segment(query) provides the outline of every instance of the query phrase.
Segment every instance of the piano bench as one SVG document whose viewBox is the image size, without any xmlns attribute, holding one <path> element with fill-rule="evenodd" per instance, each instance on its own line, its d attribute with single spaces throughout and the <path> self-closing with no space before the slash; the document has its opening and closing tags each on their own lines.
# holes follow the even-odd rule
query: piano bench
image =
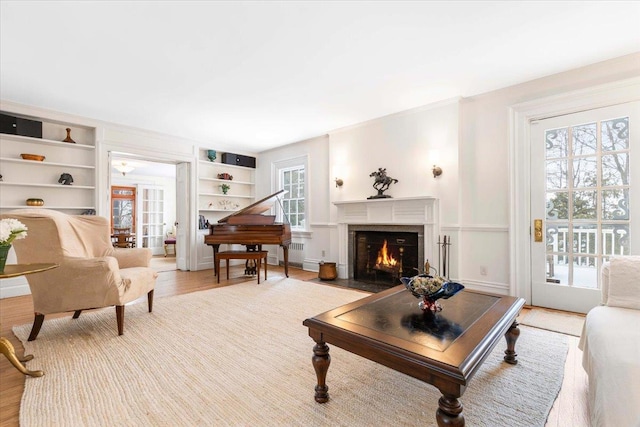
<svg viewBox="0 0 640 427">
<path fill-rule="evenodd" d="M 265 281 L 267 278 L 267 259 L 268 251 L 223 251 L 217 253 L 215 257 L 215 271 L 217 271 L 217 283 L 220 283 L 220 260 L 223 259 L 226 261 L 226 277 L 229 281 L 229 259 L 237 259 L 252 260 L 256 261 L 257 283 L 260 284 L 260 271 L 261 265 L 264 259 L 264 271 Z"/>
</svg>

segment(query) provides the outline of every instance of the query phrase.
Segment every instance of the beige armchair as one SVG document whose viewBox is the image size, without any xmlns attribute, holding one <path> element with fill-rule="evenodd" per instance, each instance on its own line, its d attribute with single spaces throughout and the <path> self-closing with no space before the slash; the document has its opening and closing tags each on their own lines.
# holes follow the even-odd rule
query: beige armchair
<svg viewBox="0 0 640 427">
<path fill-rule="evenodd" d="M 73 319 L 78 318 L 83 310 L 111 306 L 115 306 L 118 331 L 119 336 L 124 332 L 124 305 L 147 294 L 148 310 L 152 312 L 153 296 L 157 273 L 149 267 L 151 250 L 147 248 L 121 249 L 112 247 L 109 222 L 106 218 L 86 215 L 70 215 L 47 209 L 21 209 L 3 213 L 0 218 L 16 218 L 28 227 L 28 237 L 13 243 L 19 263 L 57 263 L 61 267 L 27 277 L 33 300 L 35 316 L 34 322 L 28 341 L 35 340 L 47 314 L 74 311 Z"/>
</svg>

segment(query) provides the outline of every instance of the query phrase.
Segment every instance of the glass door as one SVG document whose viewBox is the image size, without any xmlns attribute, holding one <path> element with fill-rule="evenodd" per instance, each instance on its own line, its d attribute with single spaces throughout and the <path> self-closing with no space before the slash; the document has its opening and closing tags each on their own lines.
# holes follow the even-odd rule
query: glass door
<svg viewBox="0 0 640 427">
<path fill-rule="evenodd" d="M 635 153 L 640 144 L 637 130 L 640 103 L 636 102 L 542 120 L 531 125 L 531 214 L 534 219 L 531 248 L 532 260 L 532 305 L 585 313 L 601 302 L 599 269 L 604 261 L 615 255 L 626 255 L 639 250 L 640 231 L 634 231 L 633 227 L 640 218 L 640 187 L 631 185 L 631 169 L 640 174 L 640 156 Z"/>
<path fill-rule="evenodd" d="M 165 225 L 164 216 L 164 190 L 157 186 L 139 185 L 138 189 L 140 196 L 140 222 L 140 237 L 141 247 L 146 247 L 151 249 L 154 255 L 164 254 L 164 250 L 163 246 L 164 242 Z"/>
</svg>

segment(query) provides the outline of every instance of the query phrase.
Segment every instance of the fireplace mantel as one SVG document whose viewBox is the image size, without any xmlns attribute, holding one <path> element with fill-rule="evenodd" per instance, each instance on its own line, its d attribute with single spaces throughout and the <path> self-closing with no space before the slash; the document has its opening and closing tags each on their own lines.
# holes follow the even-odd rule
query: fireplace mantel
<svg viewBox="0 0 640 427">
<path fill-rule="evenodd" d="M 424 257 L 430 260 L 433 264 L 437 257 L 437 236 L 439 228 L 438 207 L 438 200 L 434 197 L 412 197 L 410 198 L 395 198 L 373 199 L 350 201 L 337 201 L 333 203 L 337 208 L 338 239 L 339 245 L 338 278 L 351 279 L 352 270 L 350 266 L 349 251 L 349 226 L 357 226 L 361 227 L 367 225 L 410 225 L 419 226 L 424 229 Z"/>
</svg>

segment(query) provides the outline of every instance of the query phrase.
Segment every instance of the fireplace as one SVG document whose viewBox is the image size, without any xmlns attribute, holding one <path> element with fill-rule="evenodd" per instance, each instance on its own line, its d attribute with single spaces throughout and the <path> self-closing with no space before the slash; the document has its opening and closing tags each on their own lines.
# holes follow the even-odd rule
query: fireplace
<svg viewBox="0 0 640 427">
<path fill-rule="evenodd" d="M 419 268 L 424 262 L 424 227 L 415 225 L 354 224 L 348 226 L 349 242 L 348 257 L 350 261 L 349 272 L 349 278 L 354 280 L 382 285 L 395 286 L 400 284 L 399 278 L 405 276 L 413 276 L 423 269 Z"/>
<path fill-rule="evenodd" d="M 438 213 L 437 199 L 430 197 L 414 197 L 399 199 L 394 198 L 371 200 L 345 201 L 333 202 L 337 207 L 338 241 L 340 249 L 338 263 L 338 278 L 350 280 L 384 282 L 384 286 L 395 286 L 399 284 L 398 275 L 410 276 L 422 271 L 427 258 L 432 263 L 437 257 Z M 387 257 L 391 256 L 403 262 L 376 268 L 378 252 L 382 251 L 386 239 Z"/>
<path fill-rule="evenodd" d="M 354 237 L 353 276 L 354 280 L 377 284 L 383 284 L 394 286 L 400 283 L 399 278 L 414 275 L 419 271 L 418 254 L 418 244 L 419 232 L 379 231 L 363 230 L 354 232 Z"/>
</svg>

